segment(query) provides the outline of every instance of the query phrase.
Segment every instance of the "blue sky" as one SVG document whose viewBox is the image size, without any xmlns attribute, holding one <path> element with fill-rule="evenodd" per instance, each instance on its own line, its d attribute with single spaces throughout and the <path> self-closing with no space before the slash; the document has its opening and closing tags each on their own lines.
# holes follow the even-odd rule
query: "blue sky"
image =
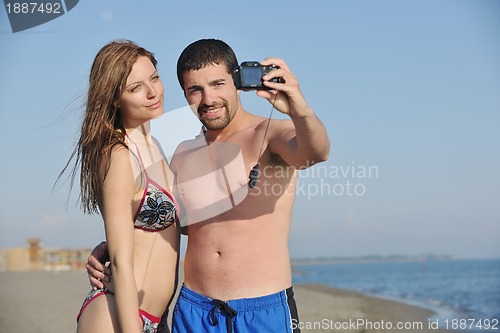
<svg viewBox="0 0 500 333">
<path fill-rule="evenodd" d="M 170 110 L 158 125 L 168 153 L 180 141 L 196 132 L 199 124 L 189 111 L 179 109 L 186 105 L 175 75 L 175 63 L 182 49 L 196 39 L 212 37 L 225 40 L 233 47 L 240 61 L 259 60 L 269 56 L 284 58 L 300 81 L 303 92 L 327 128 L 332 142 L 331 160 L 301 175 L 290 237 L 291 257 L 312 257 L 440 253 L 472 258 L 500 257 L 500 175 L 500 2 L 492 0 L 346 1 L 254 1 L 250 2 L 164 1 L 123 2 L 114 0 L 100 1 L 79 1 L 75 8 L 57 19 L 23 32 L 12 34 L 4 6 L 0 10 L 0 142 L 1 154 L 0 247 L 23 246 L 27 237 L 40 237 L 45 247 L 75 247 L 92 246 L 105 239 L 100 216 L 84 216 L 79 207 L 75 190 L 66 208 L 67 184 L 52 194 L 52 185 L 73 149 L 79 127 L 89 69 L 96 52 L 106 43 L 117 38 L 130 39 L 153 51 L 159 61 L 159 71 L 166 89 L 166 110 Z M 248 111 L 268 116 L 269 104 L 251 93 L 244 93 L 243 104 Z"/>
</svg>

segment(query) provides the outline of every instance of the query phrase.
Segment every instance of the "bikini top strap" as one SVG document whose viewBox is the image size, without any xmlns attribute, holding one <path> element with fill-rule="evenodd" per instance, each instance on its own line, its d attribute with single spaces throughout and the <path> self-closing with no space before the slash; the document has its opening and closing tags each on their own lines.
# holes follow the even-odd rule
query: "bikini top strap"
<svg viewBox="0 0 500 333">
<path fill-rule="evenodd" d="M 149 177 L 146 170 L 144 163 L 142 159 L 140 151 L 137 144 L 126 134 L 127 137 L 131 143 L 135 146 L 137 153 L 138 156 L 142 166 L 143 171 L 148 179 Z"/>
</svg>

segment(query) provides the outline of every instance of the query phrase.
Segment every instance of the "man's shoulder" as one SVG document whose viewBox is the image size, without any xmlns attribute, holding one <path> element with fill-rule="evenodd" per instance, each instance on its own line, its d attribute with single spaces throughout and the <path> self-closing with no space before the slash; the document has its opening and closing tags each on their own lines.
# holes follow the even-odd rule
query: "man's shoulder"
<svg viewBox="0 0 500 333">
<path fill-rule="evenodd" d="M 278 133 L 284 130 L 289 129 L 294 129 L 294 126 L 292 120 L 288 119 L 280 119 L 270 118 L 272 119 L 260 117 L 263 119 L 255 126 L 256 131 L 268 131 L 267 135 L 271 135 L 273 133 Z"/>
<path fill-rule="evenodd" d="M 174 152 L 171 163 L 171 167 L 174 168 L 177 162 L 183 157 L 192 152 L 202 147 L 207 145 L 202 133 L 191 139 L 185 140 L 179 143 Z"/>
<path fill-rule="evenodd" d="M 250 122 L 254 128 L 259 129 L 266 128 L 268 124 L 270 122 L 270 126 L 286 126 L 293 125 L 292 121 L 289 119 L 281 119 L 271 118 L 250 113 L 249 113 L 251 121 Z"/>
<path fill-rule="evenodd" d="M 175 153 L 179 153 L 184 151 L 193 149 L 202 146 L 206 145 L 206 142 L 204 137 L 203 134 L 200 134 L 191 139 L 185 140 L 179 143 L 175 150 Z"/>
</svg>

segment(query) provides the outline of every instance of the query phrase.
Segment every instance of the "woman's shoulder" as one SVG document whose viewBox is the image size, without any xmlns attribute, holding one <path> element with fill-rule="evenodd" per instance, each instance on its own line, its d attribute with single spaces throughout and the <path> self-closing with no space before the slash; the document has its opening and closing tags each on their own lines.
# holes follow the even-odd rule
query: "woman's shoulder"
<svg viewBox="0 0 500 333">
<path fill-rule="evenodd" d="M 109 157 L 101 159 L 100 171 L 101 179 L 107 178 L 111 175 L 113 175 L 117 173 L 121 175 L 137 173 L 133 171 L 134 169 L 134 160 L 132 152 L 128 148 L 128 147 L 122 144 L 115 144 L 110 150 L 108 154 L 104 154 Z"/>
</svg>

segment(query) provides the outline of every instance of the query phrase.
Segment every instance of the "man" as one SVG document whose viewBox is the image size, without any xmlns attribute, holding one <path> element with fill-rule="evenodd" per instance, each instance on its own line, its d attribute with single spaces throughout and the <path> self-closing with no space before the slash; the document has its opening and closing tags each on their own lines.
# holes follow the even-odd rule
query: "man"
<svg viewBox="0 0 500 333">
<path fill-rule="evenodd" d="M 224 325 L 229 332 L 292 332 L 292 322 L 298 320 L 293 298 L 291 268 L 288 250 L 288 238 L 297 181 L 297 171 L 327 159 L 330 145 L 325 128 L 306 102 L 297 80 L 283 60 L 274 58 L 261 61 L 262 65 L 278 67 L 262 78 L 267 89 L 256 93 L 266 99 L 279 111 L 289 116 L 291 120 L 271 120 L 246 112 L 239 99 L 239 92 L 233 82 L 232 74 L 238 63 L 233 50 L 223 41 L 210 39 L 193 42 L 180 55 L 177 66 L 178 79 L 188 102 L 197 113 L 206 130 L 197 139 L 181 143 L 173 157 L 171 166 L 176 176 L 178 199 L 182 202 L 187 214 L 186 223 L 189 240 L 184 261 L 184 281 L 173 315 L 173 332 L 214 332 Z M 202 188 L 220 187 L 225 194 L 228 205 L 212 198 Z M 184 185 L 203 179 L 206 186 L 197 186 L 198 191 L 183 191 Z M 227 160 L 237 161 L 238 155 L 242 160 L 242 168 L 233 172 Z M 248 188 L 248 174 L 258 162 L 260 175 L 252 179 Z M 205 199 L 214 205 L 205 205 L 195 213 L 195 205 Z M 216 170 L 225 170 L 220 178 L 207 176 Z M 245 195 L 237 200 L 238 188 L 245 188 Z M 238 147 L 232 156 L 228 147 Z M 271 79 L 280 77 L 280 82 Z M 226 158 L 229 153 L 233 158 Z"/>
</svg>

